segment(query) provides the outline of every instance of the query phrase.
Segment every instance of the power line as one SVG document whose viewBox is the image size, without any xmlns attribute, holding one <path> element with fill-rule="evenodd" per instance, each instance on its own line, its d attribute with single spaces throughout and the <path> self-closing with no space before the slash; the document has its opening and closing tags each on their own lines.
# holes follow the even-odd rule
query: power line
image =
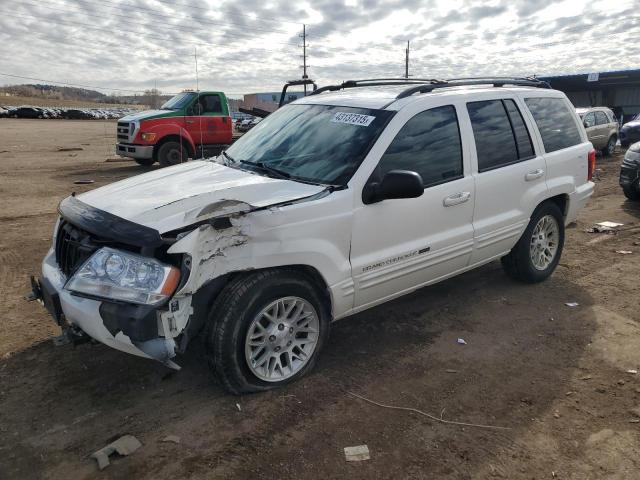
<svg viewBox="0 0 640 480">
<path fill-rule="evenodd" d="M 115 32 L 117 33 L 129 35 L 133 33 L 137 35 L 147 36 L 147 37 L 165 41 L 170 40 L 165 37 L 145 32 L 133 31 L 127 31 L 116 29 L 99 27 L 87 24 L 75 22 L 72 23 L 55 20 L 47 19 L 47 22 L 60 24 L 60 25 L 69 27 L 82 26 L 87 28 L 101 31 L 105 31 L 112 34 Z M 227 48 L 233 48 L 228 45 L 221 44 L 210 42 L 205 42 L 186 40 L 182 40 L 183 43 L 201 46 L 215 46 Z M 44 19 L 31 15 L 27 16 L 5 11 L 0 11 L 3 14 L 20 18 L 27 18 L 38 21 L 42 21 Z M 283 53 L 280 51 L 261 49 L 251 49 L 254 50 L 259 50 L 270 51 L 276 53 Z M 286 44 L 290 46 L 298 46 L 294 44 Z"/>
<path fill-rule="evenodd" d="M 55 11 L 59 11 L 65 13 L 82 13 L 86 14 L 87 12 L 80 10 L 70 10 L 52 7 L 48 5 L 34 3 L 36 5 L 41 6 Z M 163 25 L 162 30 L 169 30 L 178 31 L 184 33 L 191 33 L 190 31 L 186 30 L 182 27 L 175 25 Z M 257 36 L 243 33 L 234 33 L 234 35 L 253 39 Z M 126 22 L 118 21 L 121 24 L 135 26 L 144 26 L 139 23 L 127 21 Z M 112 16 L 128 19 L 132 18 L 127 15 L 123 15 L 115 13 L 111 13 Z M 288 42 L 272 42 L 275 43 L 285 45 L 297 46 L 296 44 Z M 55 20 L 47 19 L 47 21 L 59 22 L 63 22 L 57 19 Z M 77 24 L 82 25 L 92 28 L 97 28 L 93 26 L 85 24 Z M 34 14 L 30 13 L 27 15 L 35 16 Z M 77 22 L 73 22 L 73 26 Z"/>
<path fill-rule="evenodd" d="M 225 15 L 243 17 L 249 18 L 253 20 L 268 21 L 280 23 L 288 23 L 298 25 L 300 24 L 300 22 L 288 21 L 289 20 L 278 19 L 271 17 L 260 17 L 244 14 L 233 12 L 225 12 Z M 155 0 L 159 3 L 164 4 L 170 6 L 184 6 L 190 8 L 201 10 L 209 10 L 209 8 L 190 4 L 182 2 L 178 2 L 171 0 Z"/>
<path fill-rule="evenodd" d="M 77 84 L 73 84 L 64 82 L 60 82 L 49 80 L 17 75 L 0 72 L 0 76 L 2 76 L 27 80 L 42 82 L 45 84 L 53 84 L 62 86 L 82 88 L 88 88 L 100 90 L 117 91 L 121 92 L 138 93 L 144 93 L 144 90 L 134 90 L 118 88 L 104 87 L 95 86 L 89 85 Z M 168 93 L 165 95 L 173 95 Z"/>
<path fill-rule="evenodd" d="M 197 18 L 188 14 L 186 18 L 197 19 L 200 24 L 223 26 L 235 26 L 240 27 L 246 30 L 261 31 L 268 33 L 281 33 L 285 34 L 289 32 L 282 30 L 265 29 L 258 27 L 253 27 L 231 22 L 220 22 L 213 20 L 201 18 Z M 134 7 L 130 7 L 132 11 L 143 12 L 147 15 L 155 16 L 164 20 L 172 19 L 176 19 L 176 16 L 158 13 L 156 9 L 139 6 Z M 107 0 L 102 1 L 96 4 L 87 0 L 76 0 L 76 2 L 84 3 L 86 5 L 98 5 L 101 7 L 114 9 L 122 12 L 121 4 L 112 2 Z M 32 4 L 39 6 L 54 9 L 48 5 L 36 2 L 29 2 Z M 89 11 L 78 9 L 73 12 L 81 12 L 90 15 Z M 131 18 L 130 15 L 115 15 L 127 18 Z M 69 4 L 63 3 L 64 6 L 70 6 Z"/>
</svg>

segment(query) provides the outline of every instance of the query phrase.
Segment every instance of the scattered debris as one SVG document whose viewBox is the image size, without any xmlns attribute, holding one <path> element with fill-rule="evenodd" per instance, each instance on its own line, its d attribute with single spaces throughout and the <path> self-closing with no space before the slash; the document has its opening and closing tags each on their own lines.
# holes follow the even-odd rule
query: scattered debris
<svg viewBox="0 0 640 480">
<path fill-rule="evenodd" d="M 57 151 L 62 152 L 79 151 L 83 151 L 84 149 L 80 147 L 58 147 Z"/>
<path fill-rule="evenodd" d="M 580 380 L 588 380 L 592 379 L 592 376 L 588 375 L 581 377 Z"/>
<path fill-rule="evenodd" d="M 165 437 L 160 441 L 167 443 L 172 443 L 179 444 L 181 440 L 179 436 L 173 435 L 169 435 Z"/>
<path fill-rule="evenodd" d="M 479 424 L 455 421 L 447 420 L 443 419 L 442 416 L 438 417 L 423 411 L 413 408 L 388 405 L 382 404 L 352 392 L 347 392 L 347 394 L 371 404 L 382 408 L 405 411 L 416 413 L 420 415 L 425 416 L 433 420 L 444 424 L 448 424 L 480 428 L 500 430 L 511 430 L 511 427 L 505 427 Z"/>
<path fill-rule="evenodd" d="M 95 180 L 87 179 L 80 179 L 82 180 L 78 180 L 74 181 L 74 184 L 82 185 L 85 184 L 91 184 L 95 183 Z"/>
<path fill-rule="evenodd" d="M 630 422 L 628 423 L 640 423 L 640 419 L 632 419 L 628 421 Z"/>
<path fill-rule="evenodd" d="M 457 341 L 458 344 L 462 345 L 466 345 L 468 343 L 462 338 L 458 338 Z"/>
<path fill-rule="evenodd" d="M 560 418 L 560 414 L 558 410 L 555 410 L 553 414 L 554 418 L 556 418 L 556 419 Z"/>
<path fill-rule="evenodd" d="M 616 250 L 616 252 L 614 253 L 625 255 L 631 254 L 634 252 L 627 250 Z"/>
<path fill-rule="evenodd" d="M 636 407 L 631 409 L 630 408 L 629 413 L 630 413 L 636 417 L 640 418 L 640 407 Z"/>
<path fill-rule="evenodd" d="M 565 303 L 566 306 L 571 307 L 575 307 L 579 306 L 579 303 L 577 302 L 569 302 Z"/>
<path fill-rule="evenodd" d="M 586 230 L 587 233 L 598 233 L 617 234 L 617 228 L 622 226 L 625 224 L 614 222 L 607 221 L 603 222 L 597 223 L 594 226 Z"/>
<path fill-rule="evenodd" d="M 606 228 L 616 228 L 624 225 L 625 224 L 615 222 L 607 221 L 603 221 L 605 222 L 600 222 L 595 224 L 595 225 Z"/>
<path fill-rule="evenodd" d="M 459 371 L 454 369 L 445 369 L 446 373 L 459 373 Z"/>
<path fill-rule="evenodd" d="M 236 403 L 236 408 L 239 409 L 237 410 L 241 412 L 242 410 L 241 405 L 238 403 Z"/>
<path fill-rule="evenodd" d="M 633 374 L 638 374 L 638 370 L 634 369 L 628 369 L 627 371 L 626 369 L 626 373 Z"/>
<path fill-rule="evenodd" d="M 360 446 L 346 447 L 344 449 L 345 456 L 347 461 L 360 461 L 369 460 L 370 458 L 369 450 L 367 445 L 358 445 Z"/>
<path fill-rule="evenodd" d="M 115 452 L 123 456 L 127 456 L 133 453 L 142 446 L 142 445 L 137 438 L 131 435 L 124 435 L 117 440 L 92 454 L 91 457 L 95 459 L 98 463 L 98 467 L 101 471 L 110 464 L 109 460 L 109 456 Z"/>
<path fill-rule="evenodd" d="M 617 381 L 617 384 L 621 386 L 625 385 L 625 381 L 621 379 Z"/>
<path fill-rule="evenodd" d="M 130 162 L 131 160 L 131 159 L 123 157 L 108 157 L 110 158 L 106 158 L 105 162 Z"/>
</svg>

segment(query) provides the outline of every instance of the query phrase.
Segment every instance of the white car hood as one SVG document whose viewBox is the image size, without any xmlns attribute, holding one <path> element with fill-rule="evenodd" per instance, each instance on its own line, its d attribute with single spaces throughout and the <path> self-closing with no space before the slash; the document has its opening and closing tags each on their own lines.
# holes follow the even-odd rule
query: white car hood
<svg viewBox="0 0 640 480">
<path fill-rule="evenodd" d="M 304 198 L 320 193 L 325 187 L 263 176 L 249 172 L 227 167 L 211 161 L 192 161 L 183 164 L 139 175 L 78 195 L 79 200 L 98 209 L 154 229 L 162 233 L 189 225 L 205 219 L 237 213 Z"/>
</svg>

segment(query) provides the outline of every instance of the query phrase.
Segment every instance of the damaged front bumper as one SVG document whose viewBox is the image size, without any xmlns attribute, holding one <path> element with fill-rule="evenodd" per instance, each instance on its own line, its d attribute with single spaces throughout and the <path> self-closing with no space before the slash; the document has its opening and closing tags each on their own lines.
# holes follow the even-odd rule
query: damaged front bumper
<svg viewBox="0 0 640 480">
<path fill-rule="evenodd" d="M 103 301 L 79 296 L 64 289 L 67 278 L 59 268 L 55 260 L 55 253 L 52 248 L 42 262 L 42 279 L 32 282 L 33 296 L 40 300 L 59 326 L 64 330 L 71 328 L 76 332 L 80 331 L 92 338 L 108 346 L 124 352 L 143 357 L 157 360 L 172 368 L 179 368 L 171 359 L 176 355 L 176 344 L 173 338 L 163 336 L 164 323 L 157 307 Z"/>
</svg>

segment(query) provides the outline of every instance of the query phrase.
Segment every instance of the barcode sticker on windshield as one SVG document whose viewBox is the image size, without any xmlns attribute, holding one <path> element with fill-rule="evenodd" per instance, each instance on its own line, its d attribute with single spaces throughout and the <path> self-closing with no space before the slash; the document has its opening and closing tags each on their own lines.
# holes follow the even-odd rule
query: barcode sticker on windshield
<svg viewBox="0 0 640 480">
<path fill-rule="evenodd" d="M 369 126 L 373 121 L 377 117 L 360 114 L 343 112 L 336 112 L 331 122 L 334 123 L 340 123 L 361 126 Z"/>
</svg>

